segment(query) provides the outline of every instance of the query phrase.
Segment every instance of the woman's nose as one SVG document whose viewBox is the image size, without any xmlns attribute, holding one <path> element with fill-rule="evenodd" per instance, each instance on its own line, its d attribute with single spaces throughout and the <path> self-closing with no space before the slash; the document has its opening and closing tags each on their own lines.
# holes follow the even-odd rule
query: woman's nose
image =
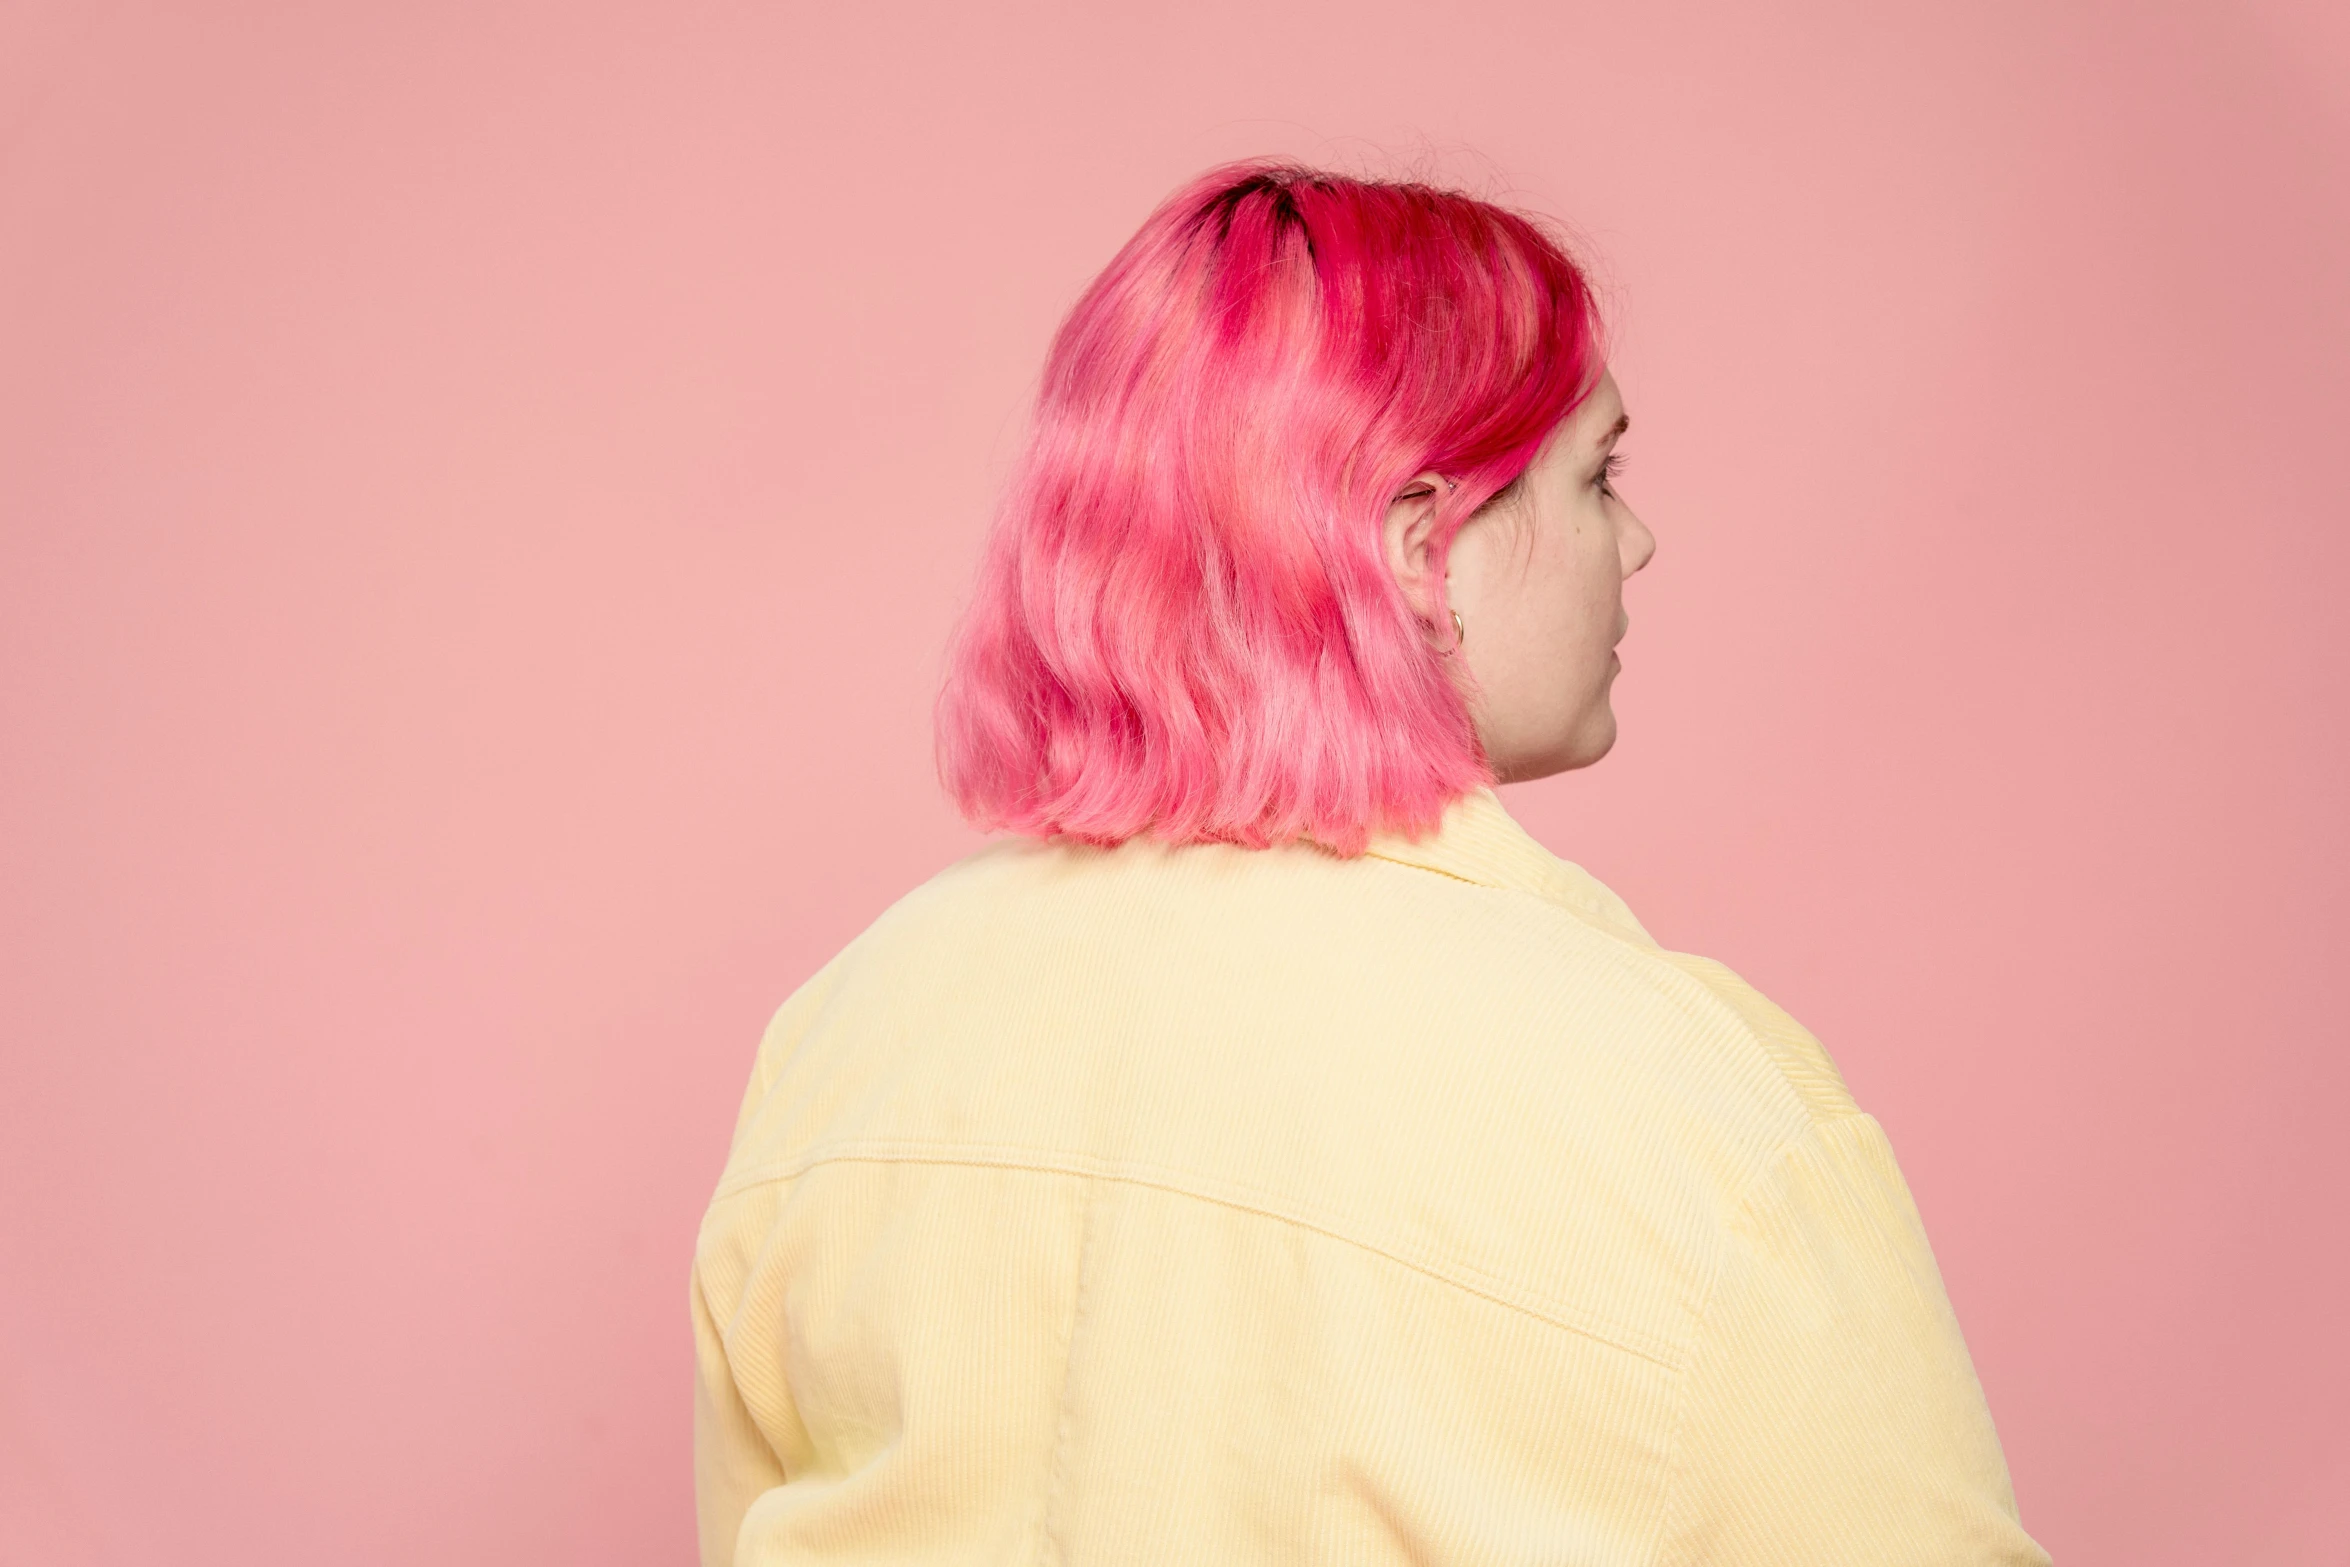
<svg viewBox="0 0 2350 1567">
<path fill-rule="evenodd" d="M 1637 515 L 1632 515 L 1622 545 L 1625 577 L 1629 578 L 1647 565 L 1655 553 L 1656 544 L 1654 536 Z"/>
</svg>

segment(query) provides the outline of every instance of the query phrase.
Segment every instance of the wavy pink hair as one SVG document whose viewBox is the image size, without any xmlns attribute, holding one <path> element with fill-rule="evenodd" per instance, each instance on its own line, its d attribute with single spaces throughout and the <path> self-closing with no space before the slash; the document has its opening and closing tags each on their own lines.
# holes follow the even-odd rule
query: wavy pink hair
<svg viewBox="0 0 2350 1567">
<path fill-rule="evenodd" d="M 1603 355 L 1587 280 L 1561 246 L 1526 217 L 1456 192 L 1254 161 L 1212 170 L 1165 201 L 1087 290 L 1058 332 L 1046 363 L 1031 436 L 991 535 L 936 710 L 936 755 L 944 788 L 975 825 L 1110 844 L 1144 833 L 1172 842 L 1219 840 L 1259 847 L 1305 837 L 1352 856 L 1377 829 L 1421 837 L 1456 797 L 1492 779 L 1463 696 L 1382 558 L 1382 518 L 1398 491 L 1425 469 L 1450 476 L 1434 538 L 1437 573 L 1457 527 L 1520 473 L 1597 380 Z"/>
</svg>

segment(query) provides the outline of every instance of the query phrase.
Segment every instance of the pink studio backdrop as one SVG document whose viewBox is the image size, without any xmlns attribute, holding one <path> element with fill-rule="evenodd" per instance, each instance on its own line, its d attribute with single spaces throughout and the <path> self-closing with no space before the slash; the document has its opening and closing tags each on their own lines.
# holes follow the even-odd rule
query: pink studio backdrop
<svg viewBox="0 0 2350 1567">
<path fill-rule="evenodd" d="M 0 33 L 0 1561 L 643 1564 L 689 1556 L 687 1256 L 761 1024 L 786 993 L 893 898 L 976 843 L 934 792 L 926 720 L 941 648 L 1051 325 L 1163 190 L 1214 160 L 1264 150 L 1360 164 L 1398 157 L 1565 216 L 1605 268 L 1634 420 L 1628 488 L 1662 545 L 1632 593 L 1619 752 L 1597 771 L 1510 792 L 1531 828 L 1620 889 L 1664 940 L 1737 967 L 1821 1034 L 1900 1149 L 1978 1361 L 2030 1527 L 2068 1564 L 2332 1566 L 2350 1558 L 2344 1025 L 2346 416 L 2350 416 L 2350 31 L 2323 5 L 1684 3 L 1025 5 L 151 5 L 13 0 Z"/>
</svg>

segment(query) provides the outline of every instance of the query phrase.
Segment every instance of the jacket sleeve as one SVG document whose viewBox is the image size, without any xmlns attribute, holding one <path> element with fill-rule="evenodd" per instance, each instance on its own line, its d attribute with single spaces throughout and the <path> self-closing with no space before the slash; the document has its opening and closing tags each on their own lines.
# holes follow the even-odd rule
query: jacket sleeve
<svg viewBox="0 0 2350 1567">
<path fill-rule="evenodd" d="M 785 1482 L 783 1470 L 737 1386 L 728 1349 L 726 1317 L 732 1313 L 735 1291 L 713 1287 L 704 1270 L 709 1257 L 738 1257 L 744 1239 L 714 1199 L 696 1241 L 689 1289 L 696 1361 L 692 1430 L 693 1463 L 700 1560 L 704 1567 L 734 1567 L 738 1534 L 745 1514 L 758 1495 Z M 768 1094 L 779 1048 L 788 1048 L 794 1025 L 821 985 L 812 980 L 776 1011 L 764 1033 L 736 1117 L 730 1147 L 730 1165 Z M 739 1281 L 739 1265 L 724 1268 L 721 1274 Z"/>
<path fill-rule="evenodd" d="M 1867 1115 L 1851 1113 L 1821 1121 L 1783 1149 L 1738 1213 L 1701 1318 L 1686 1378 L 1661 1560 L 1690 1567 L 1861 1564 L 1871 1567 L 2044 1567 L 2049 1559 L 2020 1526 L 2005 1462 L 1978 1382 L 1915 1208 L 1881 1128 Z"/>
<path fill-rule="evenodd" d="M 738 1531 L 751 1504 L 762 1492 L 784 1483 L 786 1477 L 739 1393 L 731 1373 L 723 1337 L 698 1266 L 692 1276 L 691 1298 L 696 1343 L 697 1379 L 693 1404 L 693 1460 L 700 1559 L 705 1567 L 734 1567 Z"/>
</svg>

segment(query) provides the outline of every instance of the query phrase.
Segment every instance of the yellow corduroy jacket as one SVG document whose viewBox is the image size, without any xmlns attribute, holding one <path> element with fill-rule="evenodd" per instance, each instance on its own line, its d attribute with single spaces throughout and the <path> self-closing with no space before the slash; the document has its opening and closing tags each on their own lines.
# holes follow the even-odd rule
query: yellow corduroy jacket
<svg viewBox="0 0 2350 1567">
<path fill-rule="evenodd" d="M 694 1260 L 696 1486 L 704 1563 L 1278 1567 L 2045 1563 L 2020 1525 L 2000 1447 L 1916 1212 L 1885 1138 L 1813 1037 L 1718 963 L 1660 949 L 1613 893 L 1527 836 L 1490 791 L 1477 791 L 1418 843 L 1388 835 L 1351 860 L 1318 848 L 994 843 L 904 897 L 781 1006 L 766 1034 Z"/>
</svg>

